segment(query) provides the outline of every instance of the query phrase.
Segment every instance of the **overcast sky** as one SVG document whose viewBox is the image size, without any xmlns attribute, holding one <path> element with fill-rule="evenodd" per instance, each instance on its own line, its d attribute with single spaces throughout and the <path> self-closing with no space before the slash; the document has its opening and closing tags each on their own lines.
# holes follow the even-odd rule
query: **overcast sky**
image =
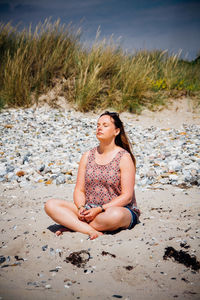
<svg viewBox="0 0 200 300">
<path fill-rule="evenodd" d="M 107 38 L 113 35 L 115 40 L 120 39 L 122 47 L 126 50 L 130 51 L 140 49 L 166 49 L 176 53 L 182 48 L 182 57 L 189 59 L 194 59 L 200 51 L 200 0 L 193 1 L 185 0 L 89 0 L 0 0 L 0 18 L 1 22 L 5 22 L 12 21 L 13 26 L 20 22 L 26 27 L 31 23 L 35 26 L 39 21 L 43 22 L 45 18 L 52 17 L 53 21 L 60 18 L 62 23 L 69 24 L 71 21 L 74 26 L 81 27 L 83 32 L 82 39 L 86 42 L 90 43 L 95 38 L 98 27 L 100 26 L 101 36 Z"/>
</svg>

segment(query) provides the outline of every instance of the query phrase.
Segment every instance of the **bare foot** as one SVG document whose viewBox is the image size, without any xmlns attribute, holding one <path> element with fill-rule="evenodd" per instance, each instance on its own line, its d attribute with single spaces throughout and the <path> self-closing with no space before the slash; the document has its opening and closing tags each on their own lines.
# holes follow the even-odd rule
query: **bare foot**
<svg viewBox="0 0 200 300">
<path fill-rule="evenodd" d="M 59 236 L 63 234 L 63 232 L 70 231 L 69 229 L 65 227 L 61 227 L 60 229 L 55 232 L 56 236 Z"/>
<path fill-rule="evenodd" d="M 95 230 L 93 232 L 92 230 L 89 234 L 90 241 L 91 240 L 93 240 L 97 238 L 102 235 L 103 235 L 103 233 Z"/>
</svg>

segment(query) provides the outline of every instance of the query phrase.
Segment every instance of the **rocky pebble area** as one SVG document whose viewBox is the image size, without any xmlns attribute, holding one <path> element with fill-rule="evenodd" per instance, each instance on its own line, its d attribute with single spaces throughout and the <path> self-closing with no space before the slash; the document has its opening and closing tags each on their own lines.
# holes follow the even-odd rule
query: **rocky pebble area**
<svg viewBox="0 0 200 300">
<path fill-rule="evenodd" d="M 54 184 L 58 185 L 75 182 L 79 163 L 82 154 L 86 151 L 96 146 L 98 142 L 95 135 L 97 116 L 78 113 L 72 110 L 65 111 L 61 111 L 57 109 L 46 110 L 43 108 L 31 109 L 16 109 L 2 110 L 0 114 L 0 182 L 8 186 L 18 186 L 23 187 L 41 184 L 45 185 Z M 123 119 L 126 131 L 130 140 L 137 163 L 136 189 L 145 189 L 149 188 L 156 189 L 162 188 L 166 184 L 185 188 L 193 186 L 200 186 L 200 126 L 183 124 L 181 130 L 170 128 L 162 129 L 152 126 L 144 128 L 129 120 Z"/>
</svg>

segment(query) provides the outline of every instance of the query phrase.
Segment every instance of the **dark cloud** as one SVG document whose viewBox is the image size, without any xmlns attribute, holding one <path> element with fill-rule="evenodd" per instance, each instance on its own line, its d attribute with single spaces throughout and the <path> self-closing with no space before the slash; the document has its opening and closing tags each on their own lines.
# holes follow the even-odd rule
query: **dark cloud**
<svg viewBox="0 0 200 300">
<path fill-rule="evenodd" d="M 10 7 L 9 3 L 0 3 L 0 14 L 5 14 L 10 12 Z"/>
<path fill-rule="evenodd" d="M 96 32 L 99 26 L 101 27 L 101 37 L 109 37 L 113 34 L 116 39 L 121 36 L 124 47 L 129 49 L 138 48 L 153 48 L 177 50 L 182 48 L 184 53 L 192 53 L 191 58 L 200 48 L 200 41 L 198 37 L 198 32 L 200 32 L 200 0 L 152 0 L 122 0 L 53 0 L 0 0 L 0 19 L 5 22 L 12 20 L 13 24 L 21 23 L 25 26 L 28 26 L 30 22 L 34 25 L 41 21 L 43 22 L 45 18 L 52 17 L 52 21 L 60 18 L 62 22 L 67 24 L 72 22 L 72 24 L 83 28 L 83 40 L 91 41 L 95 39 Z"/>
<path fill-rule="evenodd" d="M 18 5 L 14 6 L 13 11 L 13 13 L 19 13 L 23 14 L 28 13 L 34 13 L 40 10 L 40 8 L 38 6 L 29 4 L 16 4 Z"/>
</svg>

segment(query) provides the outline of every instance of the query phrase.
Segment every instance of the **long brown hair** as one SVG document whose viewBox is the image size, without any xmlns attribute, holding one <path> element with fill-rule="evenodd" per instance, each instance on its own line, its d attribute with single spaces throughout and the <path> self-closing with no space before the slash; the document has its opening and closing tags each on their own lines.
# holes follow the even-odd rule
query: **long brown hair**
<svg viewBox="0 0 200 300">
<path fill-rule="evenodd" d="M 126 134 L 124 128 L 123 122 L 120 120 L 119 115 L 118 113 L 114 112 L 105 111 L 104 113 L 99 116 L 101 117 L 105 115 L 106 115 L 110 116 L 113 119 L 115 127 L 120 129 L 120 133 L 115 137 L 115 143 L 116 145 L 121 147 L 127 151 L 128 151 L 131 156 L 132 159 L 135 166 L 136 166 L 136 160 L 131 150 L 131 148 L 130 143 Z"/>
</svg>

